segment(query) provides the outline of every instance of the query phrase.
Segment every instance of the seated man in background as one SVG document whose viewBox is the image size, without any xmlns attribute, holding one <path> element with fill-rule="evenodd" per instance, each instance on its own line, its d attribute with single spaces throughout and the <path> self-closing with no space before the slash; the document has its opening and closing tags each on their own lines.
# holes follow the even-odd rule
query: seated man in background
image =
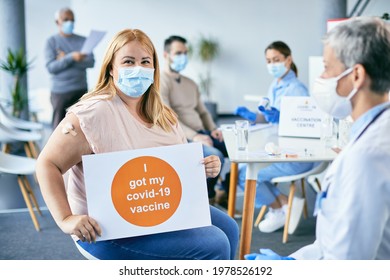
<svg viewBox="0 0 390 280">
<path fill-rule="evenodd" d="M 227 151 L 223 140 L 222 133 L 217 127 L 206 107 L 201 99 L 197 84 L 189 78 L 179 73 L 185 68 L 188 61 L 187 52 L 186 39 L 179 36 L 171 36 L 164 41 L 164 57 L 166 61 L 165 67 L 161 74 L 161 82 L 160 89 L 161 95 L 165 104 L 175 111 L 186 136 L 189 141 L 198 142 L 202 142 L 204 156 L 213 155 L 217 155 L 220 159 L 222 166 L 224 162 L 224 157 L 227 157 Z M 215 178 L 209 178 L 207 182 L 209 199 L 211 204 L 216 203 L 226 208 L 227 200 L 227 189 L 218 188 L 216 196 L 215 188 L 218 180 L 218 176 Z"/>
</svg>

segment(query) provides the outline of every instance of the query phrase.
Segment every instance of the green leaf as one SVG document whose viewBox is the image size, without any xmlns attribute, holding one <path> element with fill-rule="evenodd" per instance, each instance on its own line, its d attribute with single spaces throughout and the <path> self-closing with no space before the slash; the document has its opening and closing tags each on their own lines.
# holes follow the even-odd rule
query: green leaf
<svg viewBox="0 0 390 280">
<path fill-rule="evenodd" d="M 27 72 L 31 68 L 32 62 L 27 60 L 24 50 L 22 48 L 18 49 L 20 50 L 12 51 L 9 47 L 7 55 L 5 60 L 0 59 L 0 69 L 4 70 L 13 76 L 14 80 L 14 85 L 11 91 L 12 98 L 13 104 L 13 114 L 16 115 L 20 114 L 20 113 L 27 104 L 27 98 L 23 96 L 26 91 L 20 84 L 20 80 Z"/>
</svg>

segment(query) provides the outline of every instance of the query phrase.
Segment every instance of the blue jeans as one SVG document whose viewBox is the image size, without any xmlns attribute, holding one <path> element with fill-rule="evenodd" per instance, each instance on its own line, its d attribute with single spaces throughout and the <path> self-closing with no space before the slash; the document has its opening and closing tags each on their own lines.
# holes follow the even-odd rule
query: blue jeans
<svg viewBox="0 0 390 280">
<path fill-rule="evenodd" d="M 293 175 L 305 172 L 310 170 L 320 163 L 314 163 L 310 162 L 308 163 L 275 163 L 268 166 L 264 168 L 259 171 L 257 177 L 256 192 L 255 207 L 258 208 L 262 207 L 264 205 L 268 205 L 272 204 L 281 193 L 280 190 L 271 183 L 271 180 L 276 177 L 284 176 Z M 238 183 L 243 190 L 245 185 L 246 171 L 247 166 L 242 164 L 239 168 L 239 174 Z"/>
<path fill-rule="evenodd" d="M 91 244 L 79 240 L 77 243 L 92 255 L 99 259 L 112 260 L 210 260 L 214 259 L 219 260 L 230 260 L 235 258 L 238 243 L 239 233 L 237 222 L 218 209 L 210 206 L 212 226 L 203 227 L 185 230 L 134 237 L 103 241 L 99 241 Z"/>
</svg>

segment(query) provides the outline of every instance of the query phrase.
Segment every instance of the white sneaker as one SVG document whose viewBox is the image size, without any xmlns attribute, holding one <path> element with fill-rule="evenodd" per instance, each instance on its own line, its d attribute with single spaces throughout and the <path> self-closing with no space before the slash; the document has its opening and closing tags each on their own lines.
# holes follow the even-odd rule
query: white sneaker
<svg viewBox="0 0 390 280">
<path fill-rule="evenodd" d="M 289 234 L 293 234 L 298 226 L 301 219 L 305 201 L 303 198 L 294 197 L 293 199 L 291 212 L 290 217 L 289 225 L 288 228 L 288 232 Z M 283 207 L 283 208 L 286 212 L 285 213 L 287 217 L 287 207 Z"/>
<path fill-rule="evenodd" d="M 279 209 L 275 209 L 269 208 L 269 210 L 264 219 L 259 223 L 258 227 L 261 232 L 268 233 L 273 232 L 283 227 L 285 223 L 286 216 L 284 211 L 280 208 Z"/>
</svg>

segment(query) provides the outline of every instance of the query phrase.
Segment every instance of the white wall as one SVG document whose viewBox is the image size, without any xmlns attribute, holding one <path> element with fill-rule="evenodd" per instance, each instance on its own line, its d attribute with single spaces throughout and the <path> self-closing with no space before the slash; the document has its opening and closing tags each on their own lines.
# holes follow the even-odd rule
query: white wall
<svg viewBox="0 0 390 280">
<path fill-rule="evenodd" d="M 96 63 L 95 68 L 88 71 L 89 87 L 93 86 L 96 80 L 107 43 L 115 33 L 125 28 L 139 28 L 146 32 L 153 41 L 158 52 L 161 65 L 164 63 L 162 54 L 164 39 L 173 34 L 181 35 L 193 43 L 202 34 L 217 38 L 221 45 L 221 54 L 213 65 L 214 86 L 213 91 L 213 99 L 218 102 L 219 113 L 231 113 L 237 105 L 255 106 L 255 103 L 248 103 L 242 98 L 245 94 L 265 96 L 271 79 L 266 70 L 264 48 L 274 40 L 283 40 L 291 47 L 294 60 L 298 66 L 300 79 L 308 86 L 308 56 L 321 55 L 322 50 L 321 39 L 326 26 L 322 16 L 323 12 L 321 3 L 328 0 L 274 0 L 270 1 L 250 0 L 202 0 L 192 1 L 170 0 L 59 0 L 54 1 L 46 0 L 26 0 L 27 44 L 29 57 L 36 57 L 34 67 L 29 73 L 29 88 L 49 87 L 49 76 L 44 67 L 43 51 L 46 38 L 57 31 L 53 17 L 54 11 L 68 5 L 75 11 L 76 23 L 75 32 L 86 36 L 91 29 L 107 30 L 107 34 L 95 51 Z M 373 0 L 367 7 L 365 14 L 380 15 L 389 10 L 388 0 Z M 192 59 L 183 74 L 187 75 L 196 80 L 202 68 L 198 61 Z M 349 9 L 357 0 L 348 0 Z"/>
<path fill-rule="evenodd" d="M 46 72 L 44 57 L 44 49 L 47 38 L 51 35 L 58 32 L 58 29 L 55 23 L 54 14 L 60 8 L 70 6 L 72 1 L 68 0 L 57 0 L 53 1 L 47 0 L 25 0 L 26 33 L 27 56 L 31 59 L 34 59 L 33 64 L 33 68 L 28 72 L 29 78 L 29 88 L 49 87 L 49 76 L 47 70 Z"/>
</svg>

